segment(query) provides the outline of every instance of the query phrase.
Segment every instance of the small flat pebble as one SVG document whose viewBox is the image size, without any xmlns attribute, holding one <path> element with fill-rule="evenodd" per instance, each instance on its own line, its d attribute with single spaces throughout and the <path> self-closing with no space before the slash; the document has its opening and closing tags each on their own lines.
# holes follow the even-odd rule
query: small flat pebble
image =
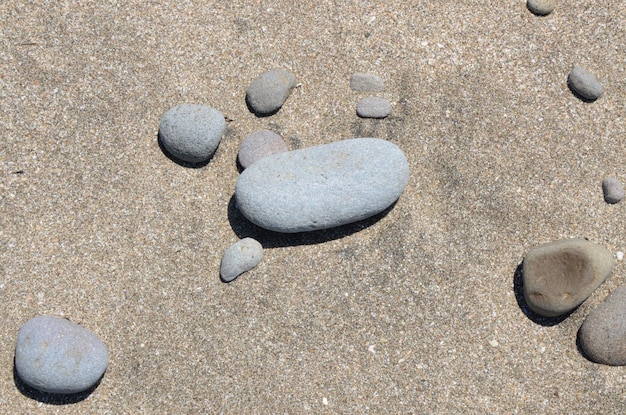
<svg viewBox="0 0 626 415">
<path fill-rule="evenodd" d="M 623 187 L 620 182 L 616 178 L 608 177 L 603 180 L 602 185 L 603 192 L 606 203 L 613 204 L 620 202 L 625 196 L 625 192 Z"/>
<path fill-rule="evenodd" d="M 29 386 L 44 392 L 59 394 L 69 394 L 76 393 L 89 389 L 97 383 L 104 373 L 108 365 L 108 353 L 107 348 L 97 336 L 86 328 L 62 318 L 47 316 L 39 316 L 28 321 L 19 329 L 15 353 L 15 369 L 20 379 Z"/>
<path fill-rule="evenodd" d="M 582 239 L 566 239 L 548 243 L 535 247 L 527 253 L 523 261 L 523 279 L 524 295 L 529 308 L 537 314 L 548 317 L 558 316 L 573 310 L 589 297 L 598 286 L 607 279 L 613 268 L 613 255 L 603 247 Z"/>
<path fill-rule="evenodd" d="M 355 91 L 360 92 L 379 92 L 385 89 L 384 83 L 380 77 L 374 74 L 364 73 L 355 73 L 351 75 L 350 84 L 350 88 Z"/>
<path fill-rule="evenodd" d="M 540 15 L 546 15 L 550 13 L 554 10 L 556 4 L 556 0 L 528 0 L 527 5 L 528 9 L 535 14 Z"/>
<path fill-rule="evenodd" d="M 586 100 L 592 101 L 595 100 L 601 96 L 603 92 L 603 87 L 596 77 L 585 69 L 579 66 L 575 66 L 571 71 L 568 77 L 568 85 L 573 92 L 580 97 Z"/>
<path fill-rule="evenodd" d="M 262 158 L 272 154 L 288 151 L 287 145 L 279 135 L 269 130 L 260 130 L 245 137 L 240 146 L 238 154 L 238 159 L 241 167 L 246 168 L 256 161 Z"/>
<path fill-rule="evenodd" d="M 159 128 L 159 138 L 164 148 L 175 158 L 182 161 L 195 164 L 208 161 L 216 151 L 226 128 L 226 123 L 222 113 L 208 106 L 192 104 L 180 104 L 168 110 L 162 118 Z"/>
<path fill-rule="evenodd" d="M 618 366 L 626 366 L 626 286 L 622 285 L 610 293 L 603 303 L 602 303 L 587 316 L 580 329 L 578 335 L 581 348 L 590 360 L 602 364 Z"/>
<path fill-rule="evenodd" d="M 254 163 L 239 176 L 235 191 L 237 207 L 247 219 L 259 226 L 274 231 L 288 233 L 326 229 L 362 220 L 381 212 L 393 204 L 403 192 L 408 182 L 409 168 L 405 155 L 397 145 L 385 140 L 373 138 L 357 138 L 271 155 Z"/>
<path fill-rule="evenodd" d="M 296 79 L 295 75 L 284 69 L 277 68 L 264 72 L 252 81 L 246 92 L 246 101 L 250 108 L 256 115 L 263 116 L 274 114 L 281 108 L 293 89 L 296 85 Z"/>
<path fill-rule="evenodd" d="M 263 256 L 263 247 L 259 242 L 251 238 L 245 238 L 232 245 L 224 252 L 221 263 L 220 271 L 220 275 L 223 281 L 228 282 L 233 280 L 243 273 L 250 270 L 259 264 Z"/>
<path fill-rule="evenodd" d="M 363 118 L 385 118 L 390 114 L 391 110 L 391 104 L 386 99 L 379 97 L 368 97 L 359 101 L 357 105 L 357 115 Z"/>
</svg>

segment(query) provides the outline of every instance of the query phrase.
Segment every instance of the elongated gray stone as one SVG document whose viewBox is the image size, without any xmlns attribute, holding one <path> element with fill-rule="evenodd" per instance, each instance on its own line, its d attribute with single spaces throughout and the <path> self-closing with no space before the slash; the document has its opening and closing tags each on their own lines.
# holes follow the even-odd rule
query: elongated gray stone
<svg viewBox="0 0 626 415">
<path fill-rule="evenodd" d="M 229 282 L 233 280 L 243 273 L 248 271 L 257 266 L 262 259 L 263 255 L 263 247 L 259 242 L 252 238 L 245 238 L 228 247 L 223 255 L 220 268 L 220 276 L 225 282 Z"/>
<path fill-rule="evenodd" d="M 277 68 L 264 72 L 252 81 L 246 92 L 246 99 L 249 106 L 256 115 L 263 116 L 270 115 L 278 111 L 282 106 L 290 94 L 292 89 L 296 87 L 296 79 L 295 75 L 284 69 Z"/>
<path fill-rule="evenodd" d="M 409 168 L 405 155 L 399 147 L 389 141 L 373 138 L 356 138 L 268 156 L 255 162 L 242 173 L 237 182 L 235 192 L 237 206 L 244 216 L 256 225 L 274 231 L 289 233 L 326 229 L 358 221 L 382 212 L 396 201 L 408 184 Z"/>
<path fill-rule="evenodd" d="M 571 71 L 568 77 L 568 84 L 571 90 L 583 98 L 591 101 L 595 100 L 601 96 L 603 92 L 603 86 L 594 75 L 582 67 L 576 65 Z"/>
<path fill-rule="evenodd" d="M 106 347 L 98 337 L 86 328 L 62 318 L 47 316 L 38 316 L 26 322 L 19 330 L 15 352 L 15 368 L 18 375 L 23 382 L 40 391 L 59 394 L 69 394 L 84 391 L 95 385 L 104 373 L 108 364 L 108 352 Z"/>
</svg>

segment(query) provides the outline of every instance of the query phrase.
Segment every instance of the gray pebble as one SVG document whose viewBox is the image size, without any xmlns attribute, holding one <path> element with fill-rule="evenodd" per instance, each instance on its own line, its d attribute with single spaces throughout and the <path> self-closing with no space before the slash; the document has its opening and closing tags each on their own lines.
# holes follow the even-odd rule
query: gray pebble
<svg viewBox="0 0 626 415">
<path fill-rule="evenodd" d="M 246 92 L 246 100 L 251 110 L 256 114 L 260 116 L 272 115 L 280 109 L 296 85 L 296 77 L 291 73 L 283 69 L 272 69 L 260 75 L 252 81 Z"/>
<path fill-rule="evenodd" d="M 376 75 L 367 73 L 355 73 L 351 76 L 350 83 L 350 88 L 355 91 L 360 92 L 379 92 L 385 89 L 384 83 L 380 77 Z"/>
<path fill-rule="evenodd" d="M 603 180 L 602 185 L 603 192 L 605 201 L 610 204 L 614 204 L 620 202 L 624 198 L 625 192 L 623 187 L 617 179 L 610 177 L 608 177 Z"/>
<path fill-rule="evenodd" d="M 263 256 L 263 247 L 259 242 L 251 238 L 245 238 L 230 246 L 224 253 L 221 262 L 220 273 L 221 277 L 225 282 L 229 282 L 233 280 L 243 273 L 250 270 L 259 264 Z"/>
<path fill-rule="evenodd" d="M 626 366 L 626 286 L 622 285 L 610 293 L 603 303 L 602 303 L 587 316 L 580 329 L 578 335 L 581 348 L 590 360 L 602 364 L 618 366 Z"/>
<path fill-rule="evenodd" d="M 209 160 L 216 150 L 225 131 L 226 123 L 222 113 L 208 106 L 191 104 L 181 104 L 170 109 L 164 114 L 159 127 L 159 139 L 166 150 L 175 158 L 182 161 L 195 164 Z"/>
<path fill-rule="evenodd" d="M 409 169 L 405 155 L 399 147 L 389 141 L 373 138 L 357 138 L 271 155 L 254 163 L 239 176 L 235 191 L 237 206 L 245 217 L 260 227 L 279 232 L 292 233 L 330 228 L 358 221 L 382 212 L 396 201 L 408 183 Z"/>
<path fill-rule="evenodd" d="M 528 9 L 535 14 L 540 15 L 546 15 L 550 13 L 554 10 L 556 4 L 556 0 L 528 0 L 527 5 Z"/>
<path fill-rule="evenodd" d="M 548 243 L 535 247 L 527 253 L 523 261 L 523 281 L 524 295 L 529 308 L 537 314 L 548 317 L 558 316 L 571 311 L 585 301 L 598 286 L 604 282 L 611 272 L 613 267 L 613 255 L 603 247 L 582 239 L 566 239 Z"/>
<path fill-rule="evenodd" d="M 357 115 L 363 118 L 385 118 L 390 114 L 391 110 L 391 104 L 386 99 L 379 97 L 368 97 L 359 101 L 357 105 Z"/>
<path fill-rule="evenodd" d="M 568 77 L 568 85 L 573 92 L 584 99 L 592 101 L 595 100 L 601 96 L 603 92 L 603 87 L 596 77 L 585 69 L 579 66 L 575 66 L 571 71 Z"/>
<path fill-rule="evenodd" d="M 97 336 L 86 328 L 62 318 L 47 316 L 39 316 L 28 321 L 19 329 L 15 353 L 15 369 L 21 380 L 28 385 L 43 392 L 59 394 L 69 394 L 76 393 L 89 389 L 97 383 L 104 373 L 108 365 L 108 353 L 107 348 Z"/>
<path fill-rule="evenodd" d="M 271 154 L 288 151 L 287 145 L 279 135 L 269 130 L 260 130 L 245 137 L 240 146 L 238 154 L 238 159 L 240 164 L 244 169 L 256 161 Z"/>
</svg>

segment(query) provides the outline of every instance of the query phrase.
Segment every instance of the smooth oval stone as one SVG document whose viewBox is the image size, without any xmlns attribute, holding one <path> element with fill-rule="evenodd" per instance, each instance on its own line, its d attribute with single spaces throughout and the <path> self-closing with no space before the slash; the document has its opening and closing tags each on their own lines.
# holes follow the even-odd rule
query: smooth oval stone
<svg viewBox="0 0 626 415">
<path fill-rule="evenodd" d="M 626 366 L 626 286 L 622 285 L 611 293 L 602 303 L 587 316 L 579 331 L 578 336 L 581 347 L 590 360 L 602 364 L 620 366 Z"/>
<path fill-rule="evenodd" d="M 383 91 L 385 88 L 384 84 L 381 78 L 375 74 L 363 73 L 355 73 L 351 75 L 350 84 L 350 88 L 355 91 L 360 92 L 376 92 Z"/>
<path fill-rule="evenodd" d="M 363 118 L 385 118 L 390 114 L 391 110 L 391 104 L 386 99 L 379 97 L 368 97 L 359 101 L 357 105 L 357 115 Z"/>
<path fill-rule="evenodd" d="M 199 163 L 207 161 L 215 152 L 225 131 L 226 123 L 222 113 L 208 106 L 192 104 L 181 104 L 170 109 L 164 114 L 159 127 L 159 137 L 164 148 L 174 157 L 188 163 Z"/>
<path fill-rule="evenodd" d="M 554 10 L 556 4 L 556 0 L 528 0 L 527 5 L 528 9 L 535 14 L 540 15 L 546 15 L 550 13 Z"/>
<path fill-rule="evenodd" d="M 43 392 L 59 394 L 68 394 L 80 392 L 88 389 L 97 383 L 104 373 L 108 364 L 108 353 L 107 348 L 97 336 L 86 328 L 62 318 L 47 316 L 38 316 L 26 322 L 19 330 L 15 352 L 15 369 L 21 380 L 28 385 Z"/>
<path fill-rule="evenodd" d="M 608 177 L 603 180 L 602 185 L 603 192 L 605 201 L 610 204 L 614 204 L 620 202 L 624 198 L 625 194 L 624 189 L 620 183 L 616 178 Z"/>
<path fill-rule="evenodd" d="M 243 273 L 250 270 L 259 264 L 263 256 L 263 247 L 259 242 L 252 238 L 244 238 L 229 247 L 224 253 L 221 261 L 220 274 L 221 278 L 226 282 L 230 282 Z"/>
<path fill-rule="evenodd" d="M 296 85 L 296 77 L 291 72 L 278 68 L 267 71 L 260 75 L 252 81 L 246 92 L 246 100 L 251 110 L 256 114 L 261 116 L 270 115 L 278 111 L 282 106 Z"/>
<path fill-rule="evenodd" d="M 579 66 L 575 66 L 571 71 L 568 77 L 568 85 L 573 92 L 583 98 L 589 100 L 595 100 L 601 96 L 603 92 L 603 87 L 596 77 L 585 69 Z"/>
<path fill-rule="evenodd" d="M 531 310 L 540 315 L 548 317 L 552 317 L 564 314 L 574 309 L 590 296 L 593 291 L 608 277 L 613 267 L 613 255 L 603 247 L 582 239 L 567 239 L 552 242 L 535 247 L 527 253 L 523 261 L 523 279 L 524 295 L 527 303 Z"/>
<path fill-rule="evenodd" d="M 246 168 L 256 161 L 271 154 L 288 151 L 287 145 L 279 135 L 269 130 L 261 130 L 248 135 L 242 142 L 238 154 L 238 159 L 241 167 Z"/>
<path fill-rule="evenodd" d="M 408 183 L 409 169 L 405 155 L 399 147 L 389 141 L 373 138 L 357 138 L 267 156 L 253 164 L 241 174 L 237 182 L 235 192 L 237 206 L 245 217 L 260 227 L 274 231 L 288 233 L 326 229 L 358 221 L 382 212 L 396 201 Z"/>
</svg>

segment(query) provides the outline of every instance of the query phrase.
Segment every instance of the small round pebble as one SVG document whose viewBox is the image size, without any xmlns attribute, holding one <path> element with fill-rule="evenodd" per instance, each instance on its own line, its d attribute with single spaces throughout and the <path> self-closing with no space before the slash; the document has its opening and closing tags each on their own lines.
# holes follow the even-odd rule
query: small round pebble
<svg viewBox="0 0 626 415">
<path fill-rule="evenodd" d="M 259 242 L 252 238 L 244 238 L 226 249 L 221 260 L 220 275 L 223 281 L 228 282 L 233 280 L 243 273 L 250 270 L 259 264 L 263 256 L 263 247 Z"/>
<path fill-rule="evenodd" d="M 603 87 L 596 77 L 585 69 L 579 66 L 575 66 L 571 71 L 568 77 L 568 85 L 573 92 L 584 99 L 592 101 L 595 100 L 601 96 L 603 92 Z"/>
<path fill-rule="evenodd" d="M 386 99 L 379 97 L 368 97 L 359 101 L 357 105 L 357 115 L 363 118 L 385 118 L 390 114 L 391 110 L 391 104 Z"/>
<path fill-rule="evenodd" d="M 181 104 L 170 109 L 164 114 L 159 127 L 159 138 L 164 148 L 175 158 L 182 161 L 195 164 L 209 160 L 216 150 L 226 129 L 226 123 L 222 113 L 208 106 L 192 104 Z"/>
<path fill-rule="evenodd" d="M 260 130 L 245 137 L 240 146 L 238 154 L 238 159 L 240 164 L 244 169 L 256 161 L 262 158 L 272 154 L 288 151 L 287 145 L 279 135 L 269 130 Z"/>
<path fill-rule="evenodd" d="M 280 109 L 296 85 L 296 79 L 295 75 L 284 69 L 277 68 L 264 72 L 252 81 L 246 92 L 246 101 L 251 110 L 258 116 L 265 116 L 274 114 Z"/>
<path fill-rule="evenodd" d="M 107 348 L 97 336 L 86 328 L 62 318 L 47 316 L 38 316 L 26 322 L 19 330 L 15 352 L 15 369 L 20 379 L 28 385 L 40 391 L 57 394 L 69 394 L 76 393 L 89 389 L 97 383 L 104 373 L 108 365 L 108 353 Z"/>
<path fill-rule="evenodd" d="M 350 83 L 350 87 L 353 91 L 362 92 L 379 92 L 385 89 L 384 83 L 380 77 L 376 75 L 367 73 L 355 73 L 351 76 Z"/>
<path fill-rule="evenodd" d="M 556 4 L 556 0 L 528 0 L 527 5 L 528 9 L 535 14 L 540 15 L 546 15 L 550 13 L 554 10 Z"/>
<path fill-rule="evenodd" d="M 620 182 L 616 178 L 608 177 L 603 180 L 602 185 L 603 192 L 606 203 L 613 204 L 620 202 L 625 196 L 625 192 L 623 187 Z"/>
</svg>

